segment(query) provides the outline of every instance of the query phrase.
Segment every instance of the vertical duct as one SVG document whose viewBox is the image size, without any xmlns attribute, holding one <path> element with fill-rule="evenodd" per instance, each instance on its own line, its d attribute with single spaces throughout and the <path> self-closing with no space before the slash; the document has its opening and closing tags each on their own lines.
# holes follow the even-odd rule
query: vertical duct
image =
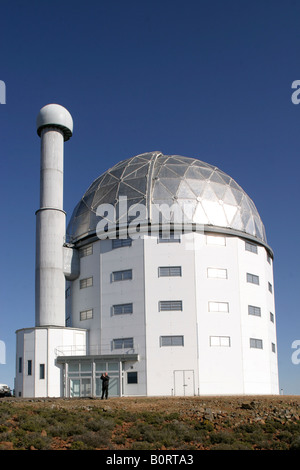
<svg viewBox="0 0 300 470">
<path fill-rule="evenodd" d="M 65 278 L 63 270 L 63 247 L 66 228 L 66 215 L 63 209 L 63 165 L 64 141 L 69 140 L 73 132 L 73 121 L 69 112 L 62 106 L 55 104 L 49 104 L 41 109 L 37 118 L 37 132 L 41 139 L 40 184 L 40 207 L 36 213 L 36 246 L 35 295 L 35 326 L 65 326 Z"/>
</svg>

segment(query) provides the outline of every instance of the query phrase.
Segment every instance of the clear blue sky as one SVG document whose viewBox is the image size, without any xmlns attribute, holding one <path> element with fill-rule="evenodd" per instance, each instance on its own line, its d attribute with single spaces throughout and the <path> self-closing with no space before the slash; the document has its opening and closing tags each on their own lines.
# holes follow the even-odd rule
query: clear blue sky
<svg viewBox="0 0 300 470">
<path fill-rule="evenodd" d="M 13 386 L 15 370 L 15 330 L 34 325 L 35 212 L 39 204 L 39 172 L 40 140 L 36 134 L 35 120 L 40 108 L 51 101 L 65 106 L 72 114 L 74 121 L 74 135 L 65 147 L 65 209 L 69 218 L 75 205 L 95 178 L 118 161 L 143 152 L 158 150 L 166 154 L 179 154 L 200 159 L 217 166 L 235 179 L 255 202 L 265 225 L 269 244 L 275 252 L 274 270 L 280 385 L 285 394 L 300 394 L 300 366 L 292 363 L 292 342 L 300 339 L 300 249 L 299 236 L 300 107 L 291 103 L 292 82 L 300 78 L 300 0 L 116 0 L 112 1 L 42 0 L 0 0 L 0 79 L 6 83 L 6 105 L 0 105 L 1 211 L 1 258 L 0 339 L 6 343 L 6 364 L 0 364 L 0 381 Z"/>
</svg>

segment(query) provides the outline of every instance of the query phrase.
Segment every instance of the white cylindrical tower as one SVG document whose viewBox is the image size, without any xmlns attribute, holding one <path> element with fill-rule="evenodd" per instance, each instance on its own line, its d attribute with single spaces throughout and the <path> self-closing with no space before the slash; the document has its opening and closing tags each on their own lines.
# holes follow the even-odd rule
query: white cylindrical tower
<svg viewBox="0 0 300 470">
<path fill-rule="evenodd" d="M 36 213 L 37 218 L 36 225 L 36 257 L 35 322 L 36 326 L 65 326 L 65 278 L 63 270 L 63 246 L 64 242 L 66 217 L 63 207 L 63 151 L 64 141 L 69 140 L 73 132 L 73 121 L 69 112 L 62 106 L 55 104 L 49 104 L 41 109 L 37 118 L 37 133 L 41 137 L 40 190 L 40 207 Z"/>
</svg>

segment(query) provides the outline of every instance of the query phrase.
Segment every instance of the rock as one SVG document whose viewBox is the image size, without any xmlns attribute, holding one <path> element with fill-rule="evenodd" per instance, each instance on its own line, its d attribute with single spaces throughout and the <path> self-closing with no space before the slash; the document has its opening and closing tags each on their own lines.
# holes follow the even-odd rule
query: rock
<svg viewBox="0 0 300 470">
<path fill-rule="evenodd" d="M 249 410 L 253 410 L 254 408 L 253 402 L 249 403 L 242 403 L 241 405 L 241 409 Z"/>
</svg>

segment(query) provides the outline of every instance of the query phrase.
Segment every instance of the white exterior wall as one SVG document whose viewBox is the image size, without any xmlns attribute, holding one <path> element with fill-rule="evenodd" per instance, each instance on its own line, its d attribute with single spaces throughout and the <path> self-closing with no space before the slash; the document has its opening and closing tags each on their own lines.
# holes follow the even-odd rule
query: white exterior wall
<svg viewBox="0 0 300 470">
<path fill-rule="evenodd" d="M 56 357 L 63 351 L 69 351 L 70 345 L 74 347 L 81 346 L 81 351 L 85 349 L 86 341 L 86 331 L 72 328 L 38 327 L 40 328 L 28 328 L 17 331 L 16 379 L 15 384 L 15 392 L 16 396 L 29 397 L 58 397 L 63 396 L 62 366 L 56 364 Z M 45 364 L 45 374 L 43 379 L 40 378 L 40 364 Z M 32 368 L 31 375 L 28 374 L 28 361 L 32 361 Z M 22 373 L 19 372 L 19 358 L 22 358 Z"/>
<path fill-rule="evenodd" d="M 194 271 L 195 263 L 193 250 L 187 250 L 183 243 L 158 243 L 157 236 L 145 238 L 145 264 L 146 328 L 147 372 L 147 395 L 171 395 L 176 393 L 175 388 L 181 390 L 181 394 L 197 394 L 198 386 L 197 374 L 198 364 L 198 356 L 196 322 L 195 276 Z M 158 277 L 158 268 L 165 266 L 182 266 L 182 277 Z M 183 311 L 159 311 L 159 301 L 182 300 Z M 184 336 L 184 346 L 160 346 L 160 336 Z M 181 382 L 183 371 L 190 371 L 190 374 L 186 373 L 189 381 L 189 387 L 184 388 Z"/>
<path fill-rule="evenodd" d="M 215 394 L 243 394 L 243 360 L 241 352 L 240 315 L 239 302 L 240 298 L 239 287 L 239 278 L 240 274 L 234 238 L 224 238 L 226 246 L 210 244 L 210 240 L 204 235 L 197 235 L 197 244 L 199 248 L 195 251 L 196 263 L 195 278 L 197 297 L 197 307 L 199 350 L 199 371 L 200 395 Z M 208 268 L 227 269 L 227 279 L 208 278 Z M 209 302 L 224 302 L 229 304 L 229 312 L 221 312 L 209 311 Z M 222 346 L 211 346 L 211 337 L 229 337 L 230 347 Z"/>
<path fill-rule="evenodd" d="M 89 329 L 90 354 L 119 354 L 127 351 L 112 349 L 112 339 L 134 337 L 134 352 L 139 354 L 139 359 L 136 363 L 123 362 L 123 395 L 178 395 L 259 394 L 278 394 L 277 352 L 272 351 L 271 342 L 277 347 L 274 296 L 268 289 L 268 281 L 272 284 L 274 292 L 272 264 L 268 263 L 266 249 L 259 245 L 257 254 L 245 250 L 245 240 L 235 236 L 224 236 L 225 245 L 207 244 L 207 236 L 202 233 L 194 233 L 188 237 L 188 245 L 184 244 L 185 234 L 181 243 L 158 243 L 155 236 L 131 241 L 133 246 L 112 249 L 112 240 L 96 241 L 93 245 L 93 254 L 80 259 L 80 277 L 71 283 L 72 326 Z M 159 266 L 182 266 L 182 277 L 158 277 Z M 182 300 L 183 311 L 159 311 L 159 302 L 163 300 Z M 184 336 L 184 346 L 160 346 L 160 336 Z M 133 302 L 133 314 L 112 315 L 112 305 Z M 133 280 L 112 282 L 111 273 L 132 268 Z M 207 268 L 227 269 L 227 279 L 208 278 Z M 209 312 L 209 302 L 226 302 L 229 306 L 229 312 Z M 209 339 L 213 337 L 229 337 L 230 346 L 212 346 Z M 79 312 L 93 307 L 93 320 L 79 321 Z M 127 371 L 138 371 L 138 384 L 127 384 Z M 80 279 L 93 276 L 93 286 L 83 289 L 79 288 Z M 262 339 L 263 349 L 250 348 L 250 338 Z M 261 316 L 248 315 L 248 305 L 261 307 Z M 246 273 L 259 276 L 260 285 L 247 283 Z M 270 321 L 270 312 L 274 313 L 274 323 Z"/>
<path fill-rule="evenodd" d="M 273 270 L 272 265 L 267 262 L 267 254 L 265 248 L 258 246 L 258 252 L 257 254 L 246 251 L 244 241 L 238 239 L 238 247 L 240 270 L 243 274 L 240 277 L 240 288 L 242 328 L 243 347 L 244 369 L 244 386 L 246 394 L 269 394 L 278 393 L 278 378 L 277 353 L 272 352 L 271 343 L 275 344 L 277 349 L 275 317 L 274 292 Z M 261 317 L 248 315 L 248 305 L 253 305 L 261 307 Z M 250 348 L 250 338 L 255 338 L 263 340 L 263 349 L 258 349 Z M 259 276 L 259 285 L 251 284 L 246 281 L 246 272 L 254 274 Z M 273 293 L 268 290 L 268 282 L 272 283 Z M 274 324 L 270 320 L 270 312 L 274 313 Z"/>
</svg>

